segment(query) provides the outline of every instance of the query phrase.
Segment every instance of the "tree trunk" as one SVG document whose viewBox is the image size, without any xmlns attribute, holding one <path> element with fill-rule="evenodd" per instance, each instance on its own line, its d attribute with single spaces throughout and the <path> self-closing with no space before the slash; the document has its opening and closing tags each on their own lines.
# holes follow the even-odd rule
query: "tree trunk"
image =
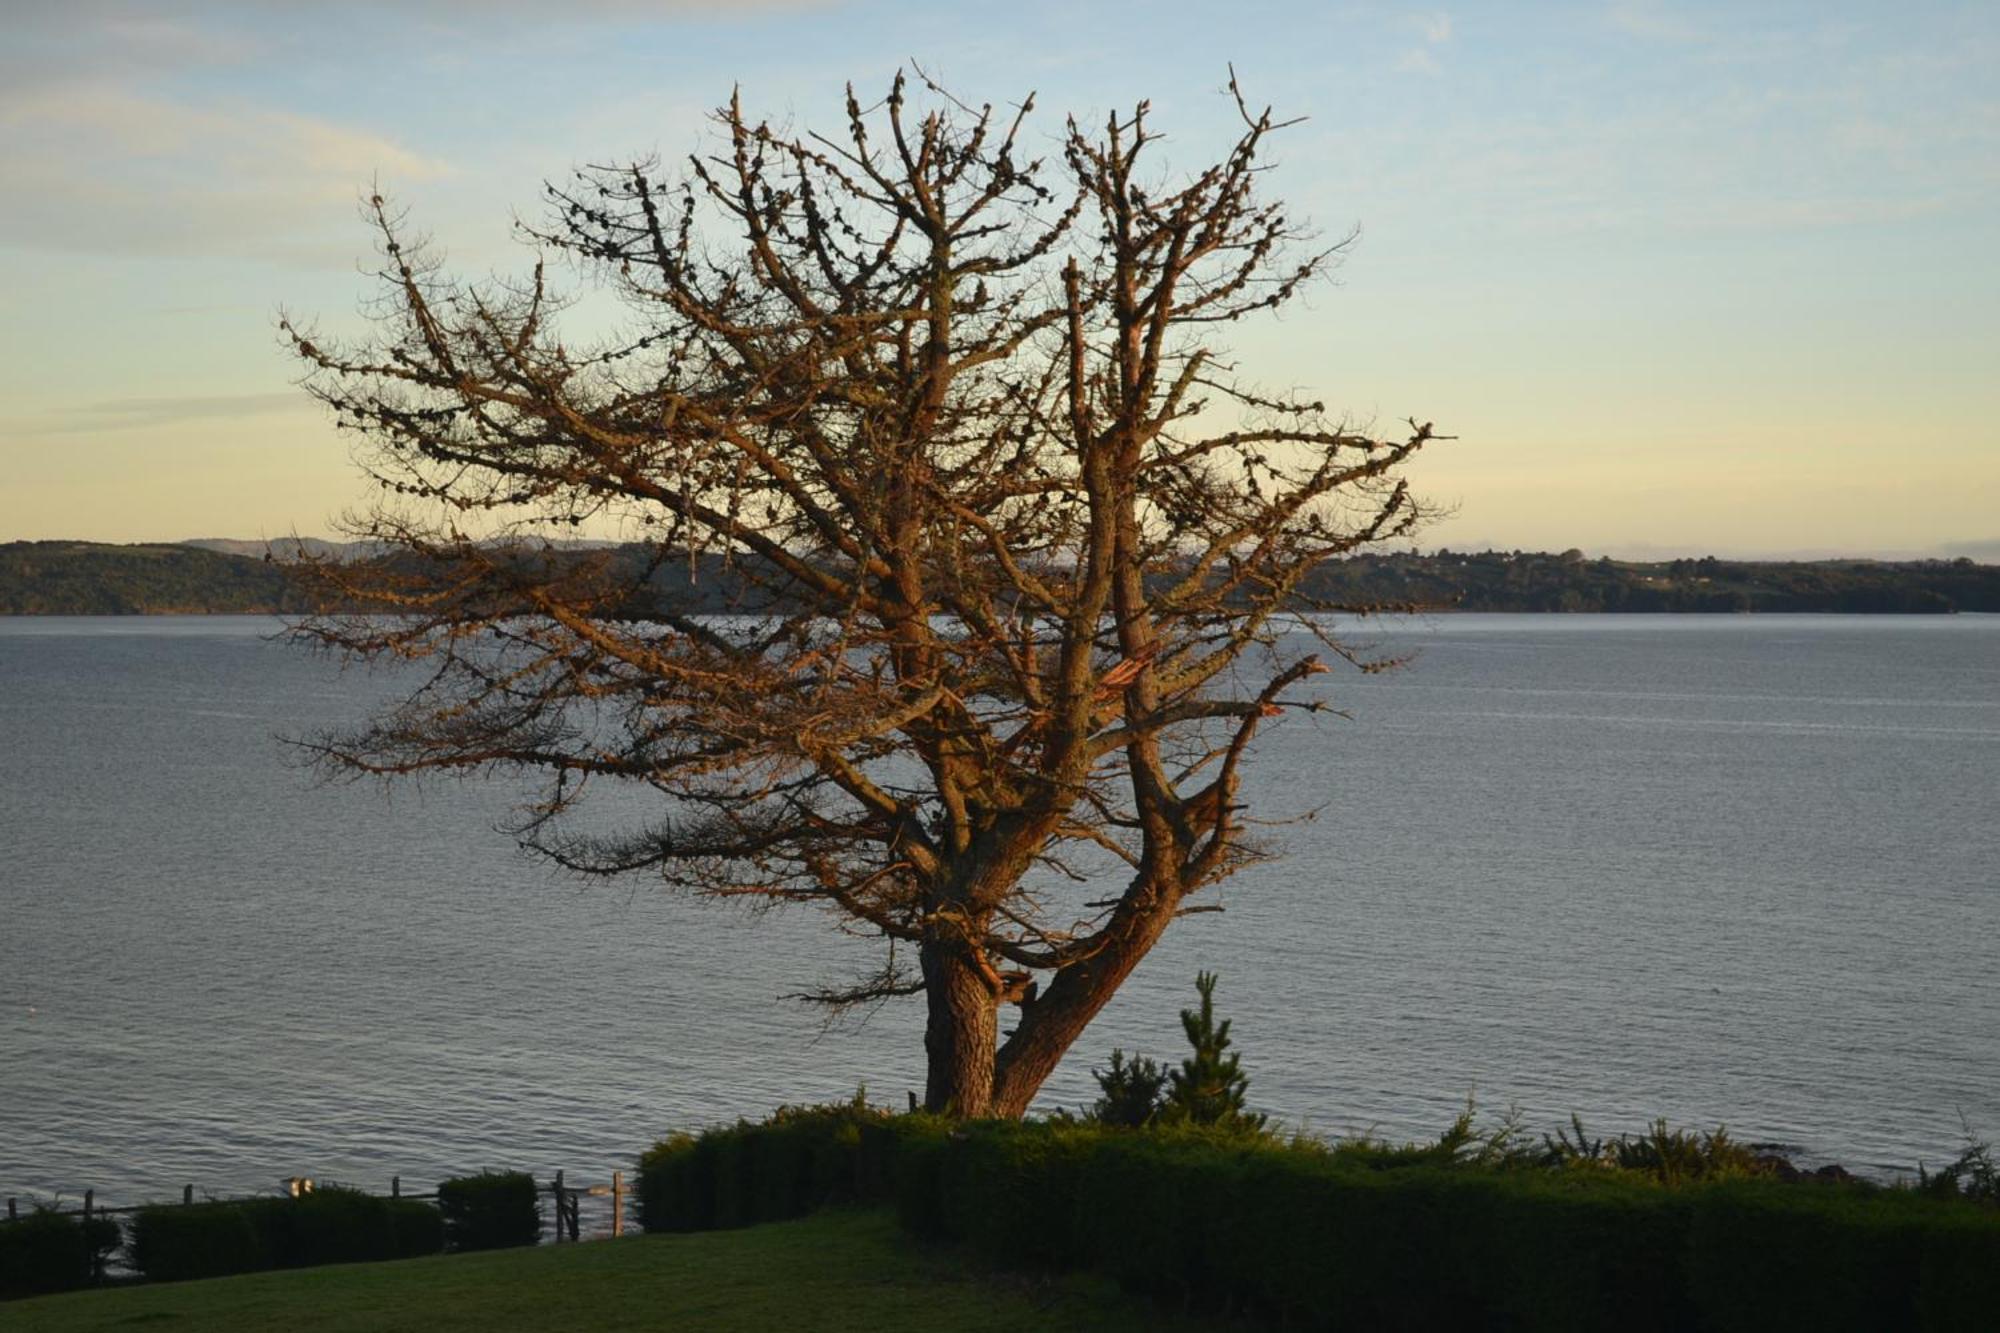
<svg viewBox="0 0 2000 1333">
<path fill-rule="evenodd" d="M 1158 899 L 1152 909 L 1138 913 L 1097 954 L 1056 974 L 1033 1007 L 1023 1011 L 1016 1033 L 999 1054 L 986 1114 L 1003 1118 L 1023 1117 L 1044 1082 L 1154 944 L 1172 919 L 1176 897 Z"/>
<path fill-rule="evenodd" d="M 963 942 L 956 938 L 929 938 L 922 943 L 920 955 L 928 1008 L 925 1042 L 927 1065 L 924 1107 L 929 1112 L 979 1119 L 990 1115 L 997 1042 L 997 997 L 970 957 Z"/>
</svg>

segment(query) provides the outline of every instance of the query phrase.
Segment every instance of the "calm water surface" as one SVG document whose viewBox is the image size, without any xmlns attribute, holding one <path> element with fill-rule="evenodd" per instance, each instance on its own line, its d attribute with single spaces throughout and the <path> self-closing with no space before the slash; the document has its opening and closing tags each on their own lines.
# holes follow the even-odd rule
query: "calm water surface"
<svg viewBox="0 0 2000 1333">
<path fill-rule="evenodd" d="M 1197 967 L 1216 968 L 1258 1104 L 1317 1133 L 1435 1134 L 1473 1093 L 1487 1110 L 1518 1105 L 1536 1131 L 1580 1112 L 1593 1132 L 1637 1129 L 1658 1114 L 1882 1171 L 1951 1157 L 1962 1127 L 2000 1136 L 2000 619 L 1457 616 L 1369 629 L 1375 643 L 1419 658 L 1397 674 L 1321 678 L 1351 720 L 1296 721 L 1270 732 L 1246 790 L 1260 811 L 1317 816 L 1275 833 L 1288 855 L 1225 886 L 1225 911 L 1180 922 L 1046 1088 L 1049 1106 L 1087 1103 L 1090 1070 L 1114 1045 L 1178 1059 L 1178 1020 Z M 361 717 L 383 686 L 273 643 L 262 619 L 0 619 L 0 1195 L 175 1196 L 185 1181 L 219 1193 L 264 1191 L 290 1173 L 381 1185 L 494 1166 L 599 1178 L 663 1132 L 855 1091 L 895 1104 L 921 1082 L 920 1014 L 913 1001 L 828 1030 L 782 994 L 841 979 L 868 958 L 809 911 L 758 918 L 633 887 L 580 887 L 519 856 L 495 831 L 514 795 L 498 783 L 444 783 L 420 789 L 314 785 L 276 737 Z"/>
</svg>

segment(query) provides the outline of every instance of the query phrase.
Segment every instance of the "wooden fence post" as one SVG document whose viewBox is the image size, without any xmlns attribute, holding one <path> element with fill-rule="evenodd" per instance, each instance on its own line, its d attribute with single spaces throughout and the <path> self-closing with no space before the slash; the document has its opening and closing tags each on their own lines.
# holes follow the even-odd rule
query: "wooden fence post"
<svg viewBox="0 0 2000 1333">
<path fill-rule="evenodd" d="M 7 1215 L 9 1221 L 13 1221 L 18 1220 L 17 1199 L 10 1196 L 7 1200 Z"/>
<path fill-rule="evenodd" d="M 391 1189 L 391 1199 L 400 1199 L 400 1175 L 392 1176 Z"/>
<path fill-rule="evenodd" d="M 94 1201 L 94 1190 L 87 1189 L 84 1194 L 82 1215 L 87 1223 L 93 1214 Z"/>
<path fill-rule="evenodd" d="M 612 1210 L 611 1235 L 615 1238 L 623 1235 L 623 1217 L 625 1202 L 625 1188 L 622 1170 L 614 1170 L 612 1178 Z"/>
<path fill-rule="evenodd" d="M 191 1206 L 193 1202 L 194 1186 L 189 1183 L 184 1185 L 183 1196 L 183 1206 Z"/>
<path fill-rule="evenodd" d="M 564 1172 L 559 1169 L 555 1174 L 553 1188 L 555 1203 L 556 1234 L 555 1243 L 561 1243 L 564 1238 L 565 1221 Z"/>
</svg>

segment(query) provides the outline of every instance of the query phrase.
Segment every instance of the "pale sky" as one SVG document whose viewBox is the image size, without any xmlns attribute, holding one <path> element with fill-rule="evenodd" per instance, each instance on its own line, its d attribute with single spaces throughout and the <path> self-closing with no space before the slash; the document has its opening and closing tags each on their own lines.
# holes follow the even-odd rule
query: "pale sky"
<svg viewBox="0 0 2000 1333">
<path fill-rule="evenodd" d="M 1645 554 L 2000 554 L 2000 4 L 1358 4 L 841 0 L 430 0 L 338 5 L 270 0 L 0 0 L 0 539 L 166 540 L 325 534 L 338 511 L 366 499 L 346 447 L 298 390 L 273 328 L 280 308 L 351 327 L 369 246 L 355 201 L 377 179 L 465 272 L 520 271 L 532 257 L 509 239 L 510 218 L 536 211 L 539 183 L 579 163 L 697 147 L 705 112 L 740 82 L 749 109 L 837 127 L 845 81 L 878 94 L 899 62 L 915 59 L 968 101 L 1006 103 L 1034 90 L 1049 143 L 1067 111 L 1090 118 L 1150 97 L 1169 159 L 1197 164 L 1234 115 L 1221 93 L 1231 61 L 1253 99 L 1310 119 L 1281 140 L 1269 187 L 1332 234 L 1362 229 L 1339 279 L 1279 322 L 1239 336 L 1239 367 L 1270 388 L 1302 388 L 1365 421 L 1417 417 L 1461 437 L 1419 461 L 1416 489 L 1457 511 L 1421 544 Z"/>
</svg>

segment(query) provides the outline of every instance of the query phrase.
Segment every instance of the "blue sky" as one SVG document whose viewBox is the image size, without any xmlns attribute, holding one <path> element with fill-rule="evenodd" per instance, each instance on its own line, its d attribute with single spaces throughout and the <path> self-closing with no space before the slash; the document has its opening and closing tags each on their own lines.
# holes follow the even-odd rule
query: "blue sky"
<svg viewBox="0 0 2000 1333">
<path fill-rule="evenodd" d="M 706 111 L 740 82 L 748 106 L 807 125 L 835 119 L 845 81 L 873 91 L 912 58 L 974 102 L 1037 94 L 1042 132 L 1150 97 L 1170 158 L 1196 164 L 1232 123 L 1221 91 L 1232 61 L 1251 95 L 1308 120 L 1285 135 L 1269 185 L 1333 235 L 1361 228 L 1337 285 L 1236 341 L 1242 365 L 1269 386 L 1303 387 L 1365 420 L 1429 419 L 1461 437 L 1421 462 L 1418 489 L 1457 509 L 1422 542 L 1622 553 L 2000 553 L 2000 5 L 1874 4 L 1237 5 L 1008 3 L 431 0 L 372 5 L 12 0 L 0 74 L 0 536 L 140 540 L 320 533 L 363 493 L 342 442 L 297 392 L 273 331 L 280 308 L 353 324 L 368 245 L 354 202 L 378 178 L 465 271 L 522 268 L 508 223 L 573 163 L 695 148 Z"/>
</svg>

